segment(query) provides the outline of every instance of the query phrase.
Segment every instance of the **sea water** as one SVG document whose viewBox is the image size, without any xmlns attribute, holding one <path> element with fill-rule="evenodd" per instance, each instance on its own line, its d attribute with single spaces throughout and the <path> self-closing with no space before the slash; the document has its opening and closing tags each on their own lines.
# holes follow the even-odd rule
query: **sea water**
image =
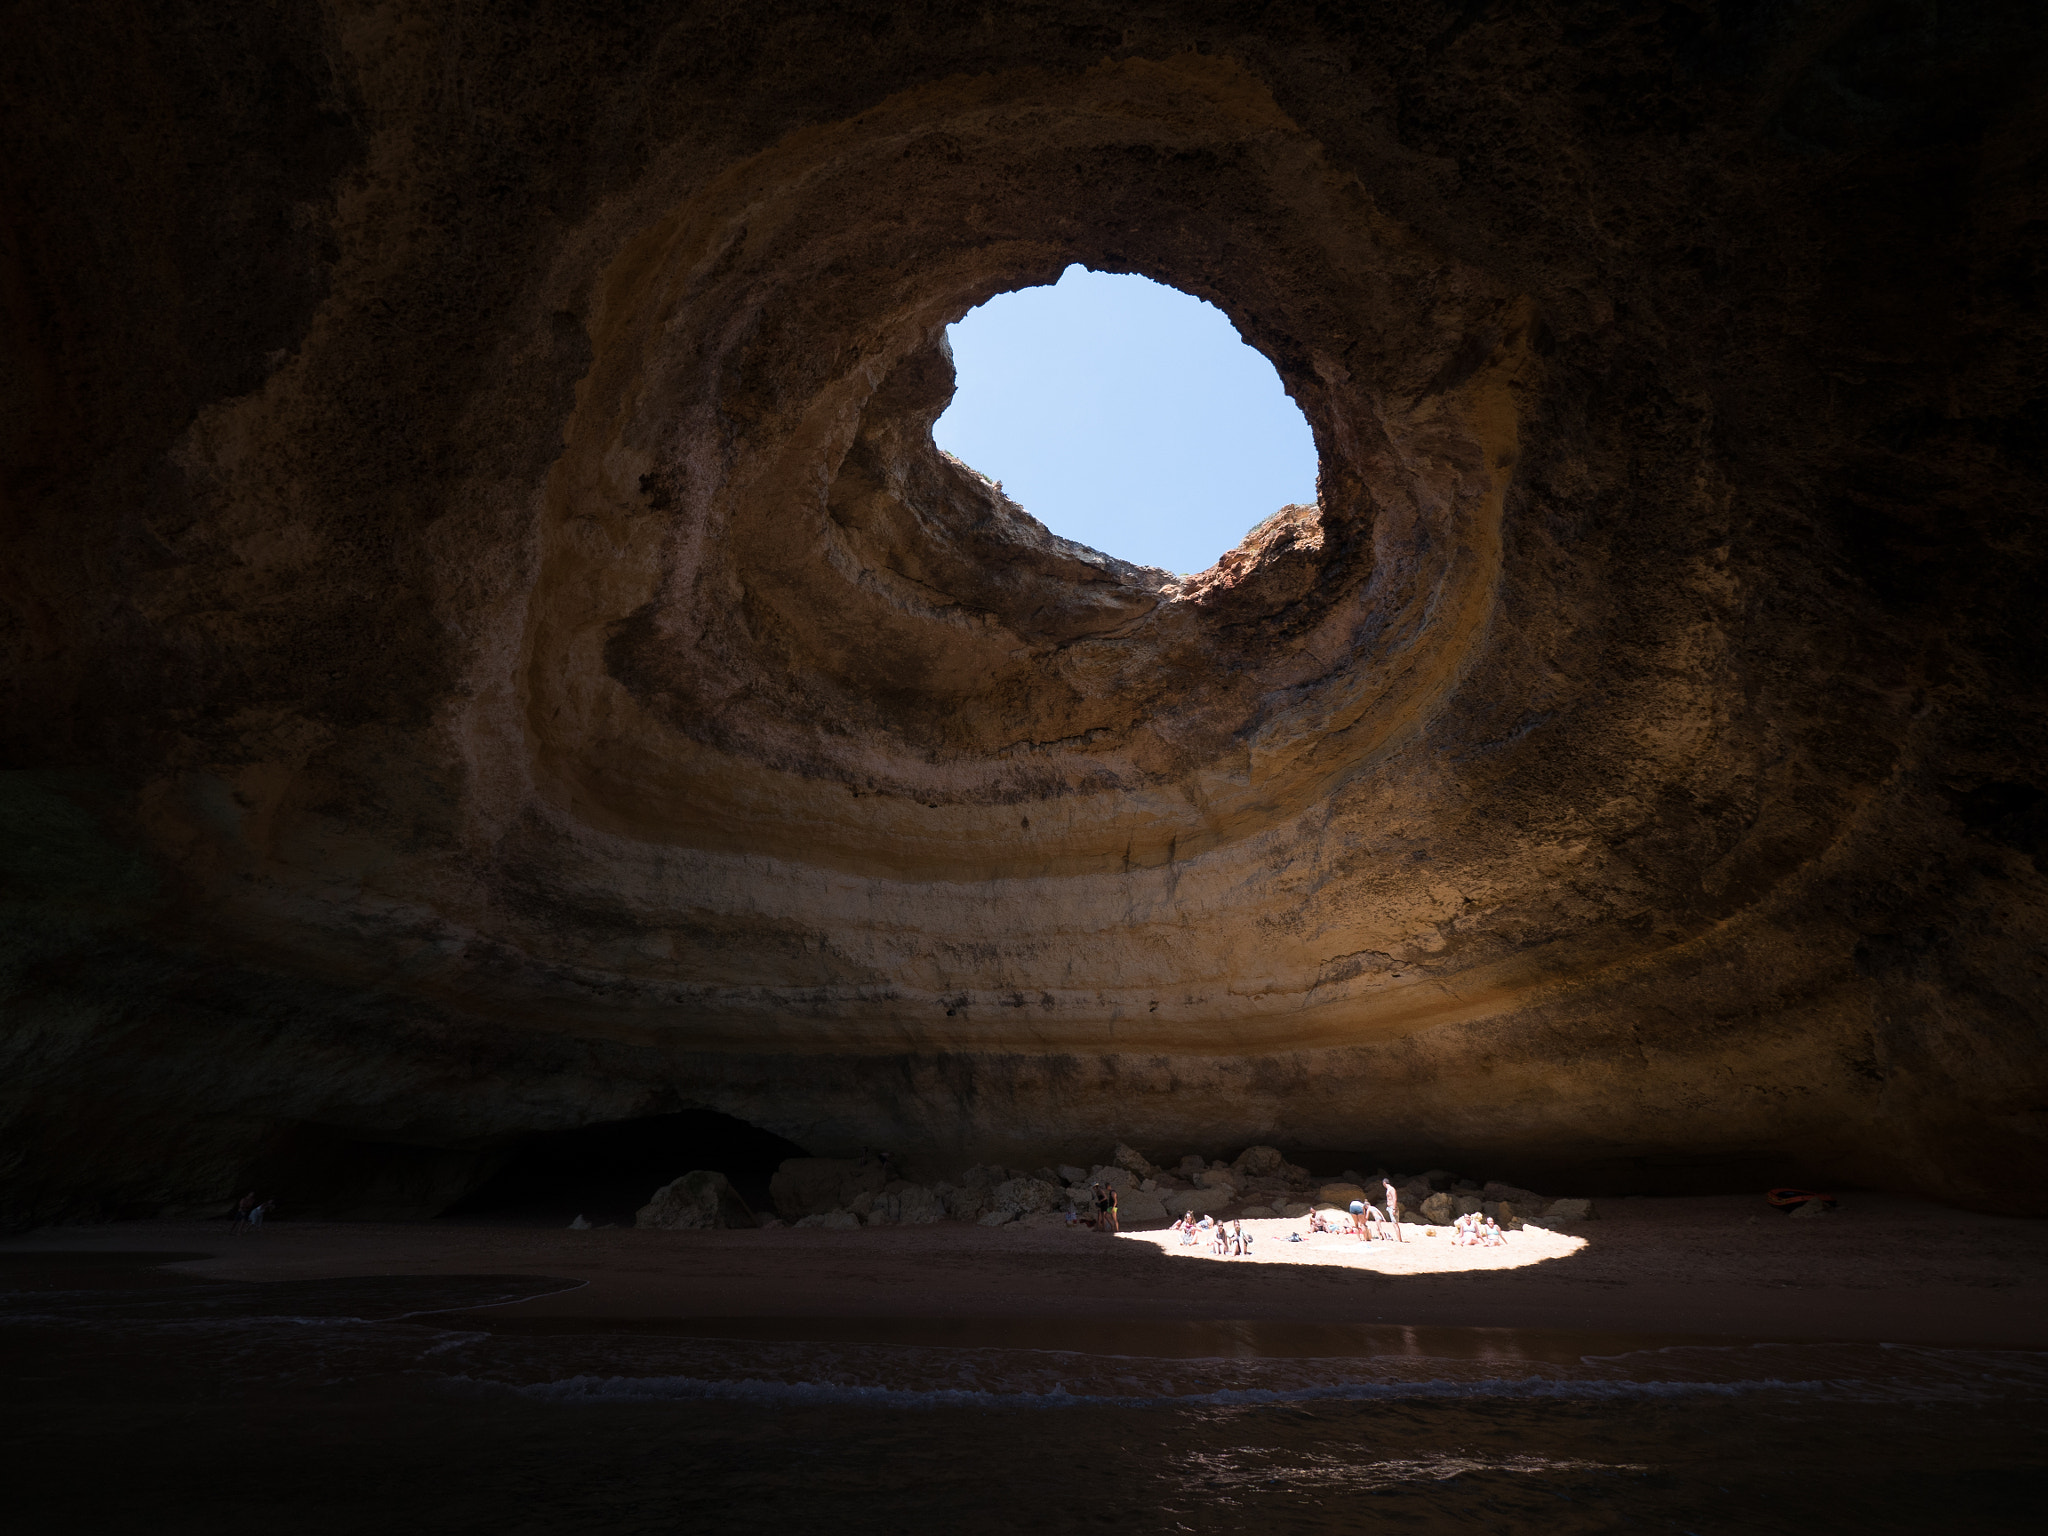
<svg viewBox="0 0 2048 1536">
<path fill-rule="evenodd" d="M 2041 1530 L 2048 1503 L 2048 1355 L 2020 1351 L 1475 1329 L 1062 1319 L 891 1318 L 523 1319 L 491 1308 L 574 1283 L 483 1275 L 246 1283 L 194 1280 L 153 1267 L 164 1255 L 40 1256 L 1 1264 L 9 1529 L 20 1532 L 920 1532 L 1773 1531 Z"/>
</svg>

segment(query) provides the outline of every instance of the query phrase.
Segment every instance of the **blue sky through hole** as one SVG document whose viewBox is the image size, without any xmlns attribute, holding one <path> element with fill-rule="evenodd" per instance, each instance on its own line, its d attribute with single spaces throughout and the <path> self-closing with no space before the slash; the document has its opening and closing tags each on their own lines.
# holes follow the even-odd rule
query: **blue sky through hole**
<svg viewBox="0 0 2048 1536">
<path fill-rule="evenodd" d="M 1285 504 L 1313 502 L 1317 464 L 1312 434 L 1267 359 L 1243 343 L 1223 313 L 1199 299 L 1141 277 L 1093 272 L 1076 264 L 1055 284 L 998 295 L 948 328 L 958 376 L 954 400 L 933 428 L 936 444 L 1004 485 L 1004 492 L 1055 532 L 1126 560 L 1187 574 L 1207 568 L 1255 525 Z"/>
</svg>

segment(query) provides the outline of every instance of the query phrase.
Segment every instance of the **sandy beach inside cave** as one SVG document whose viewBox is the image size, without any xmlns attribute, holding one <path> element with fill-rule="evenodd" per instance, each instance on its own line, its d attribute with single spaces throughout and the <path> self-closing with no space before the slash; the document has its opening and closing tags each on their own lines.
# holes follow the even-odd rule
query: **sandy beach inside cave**
<svg viewBox="0 0 2048 1536">
<path fill-rule="evenodd" d="M 1839 1216 L 1793 1221 L 1744 1196 L 1603 1201 L 1599 1217 L 1566 1233 L 1516 1233 L 1506 1249 L 1456 1249 L 1442 1235 L 1401 1245 L 1325 1237 L 1290 1245 L 1283 1236 L 1306 1222 L 1247 1222 L 1261 1236 L 1253 1258 L 1218 1258 L 1163 1231 L 1112 1239 L 1086 1230 L 952 1225 L 841 1230 L 649 1231 L 615 1228 L 586 1231 L 451 1220 L 405 1223 L 281 1222 L 252 1237 L 232 1237 L 224 1222 L 136 1222 L 44 1229 L 5 1240 L 0 1253 L 143 1252 L 188 1255 L 170 1266 L 177 1274 L 255 1280 L 376 1275 L 534 1275 L 550 1282 L 545 1294 L 474 1316 L 479 1325 L 571 1329 L 635 1324 L 840 1319 L 1009 1322 L 1061 1335 L 1195 1321 L 1587 1330 L 2048 1348 L 2048 1223 L 1960 1211 L 1900 1196 L 1849 1195 Z"/>
</svg>

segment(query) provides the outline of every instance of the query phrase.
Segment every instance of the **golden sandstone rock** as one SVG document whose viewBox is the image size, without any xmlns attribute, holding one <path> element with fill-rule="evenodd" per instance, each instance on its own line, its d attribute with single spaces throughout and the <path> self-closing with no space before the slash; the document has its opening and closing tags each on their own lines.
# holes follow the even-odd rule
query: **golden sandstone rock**
<svg viewBox="0 0 2048 1536">
<path fill-rule="evenodd" d="M 1431 3 L 1351 13 L 1059 4 L 806 14 L 664 8 L 634 16 L 464 15 L 457 63 L 428 2 L 405 29 L 372 12 L 248 11 L 248 26 L 117 24 L 51 7 L 11 39 L 6 490 L 6 1215 L 11 1219 L 207 1208 L 264 1170 L 302 1190 L 437 1210 L 520 1134 L 705 1106 L 836 1157 L 884 1144 L 939 1166 L 1088 1162 L 1106 1143 L 1441 1161 L 1546 1188 L 1692 1188 L 1826 1176 L 1986 1203 L 2042 1188 L 2044 947 L 2039 311 L 2016 276 L 2041 260 L 2041 86 L 1996 24 L 1912 44 L 1910 80 L 1855 94 L 1895 57 L 1881 9 L 1829 31 L 1581 27 L 1574 4 L 1480 17 Z M 943 328 L 972 305 L 1075 263 L 1150 275 L 1216 302 L 1273 362 L 1316 431 L 1318 503 L 1275 510 L 1211 570 L 1176 578 L 1059 540 L 928 438 L 952 386 Z"/>
</svg>

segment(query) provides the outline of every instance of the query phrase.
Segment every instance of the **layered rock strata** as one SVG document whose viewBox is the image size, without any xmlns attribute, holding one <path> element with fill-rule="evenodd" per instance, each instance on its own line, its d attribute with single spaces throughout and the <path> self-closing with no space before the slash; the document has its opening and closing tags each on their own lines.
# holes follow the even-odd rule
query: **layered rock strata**
<svg viewBox="0 0 2048 1536">
<path fill-rule="evenodd" d="M 525 1133 L 708 1106 L 832 1156 L 882 1144 L 947 1165 L 1077 1161 L 1102 1145 L 1350 1149 L 1590 1190 L 1826 1177 L 2036 1207 L 2044 1141 L 2048 806 L 2041 655 L 2043 35 L 2025 5 L 1607 8 L 1561 3 L 1504 9 L 1424 3 L 1363 13 L 1061 3 L 811 13 L 180 5 L 23 13 L 7 58 L 5 604 L 5 1215 L 14 1220 L 204 1208 L 258 1177 L 380 1208 L 438 1209 Z M 1074 263 L 1149 275 L 1216 302 L 1273 362 L 1316 433 L 1318 502 L 1280 511 L 1209 571 L 1176 578 L 1061 541 L 929 442 L 951 384 L 943 328 L 974 304 Z"/>
</svg>

